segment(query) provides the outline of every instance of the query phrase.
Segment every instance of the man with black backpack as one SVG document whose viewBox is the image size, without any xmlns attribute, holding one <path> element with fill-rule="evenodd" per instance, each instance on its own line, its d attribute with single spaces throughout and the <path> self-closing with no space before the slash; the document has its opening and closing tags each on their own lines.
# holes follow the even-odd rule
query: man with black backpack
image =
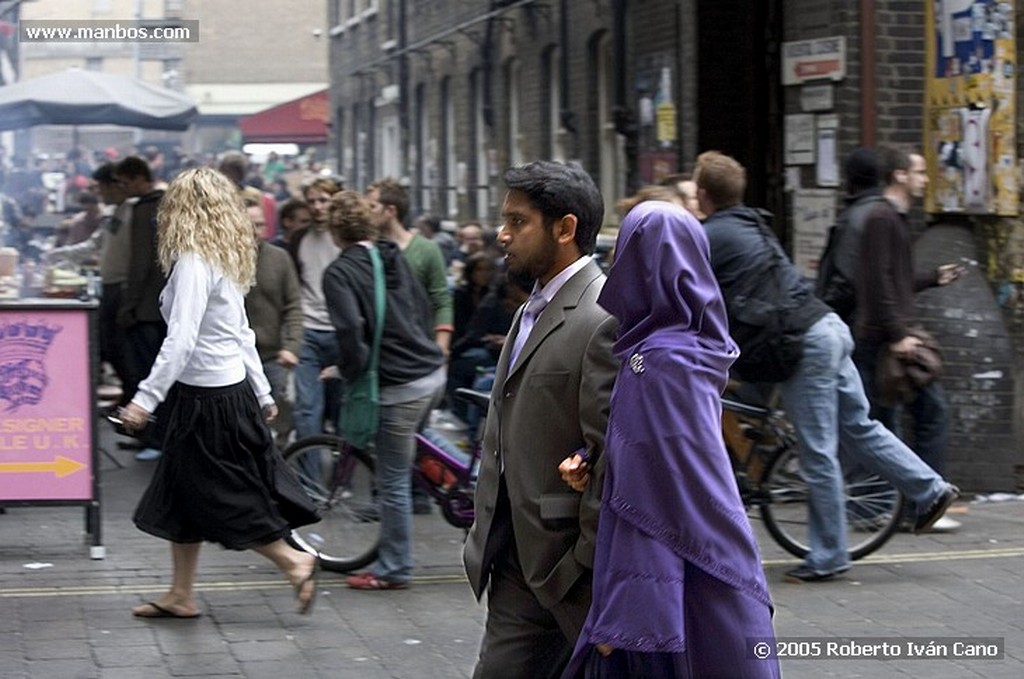
<svg viewBox="0 0 1024 679">
<path fill-rule="evenodd" d="M 832 308 L 846 324 L 852 327 L 857 295 L 856 274 L 859 266 L 860 240 L 868 216 L 874 207 L 884 200 L 880 183 L 878 154 L 872 149 L 862 147 L 851 153 L 844 164 L 847 186 L 846 204 L 830 231 L 828 241 L 820 262 L 816 290 L 816 295 Z"/>
<path fill-rule="evenodd" d="M 915 533 L 927 530 L 959 496 L 959 491 L 925 464 L 889 430 L 869 417 L 869 405 L 856 367 L 852 360 L 853 340 L 846 324 L 816 297 L 785 255 L 760 213 L 741 203 L 746 186 L 745 168 L 732 158 L 714 150 L 698 156 L 695 174 L 701 210 L 708 216 L 704 224 L 708 236 L 712 267 L 726 303 L 731 332 L 742 350 L 735 367 L 745 381 L 779 381 L 783 403 L 800 443 L 800 466 L 810 491 L 809 532 L 811 550 L 803 564 L 786 573 L 787 582 L 810 582 L 828 580 L 850 568 L 845 531 L 844 480 L 838 454 L 840 444 L 853 461 L 877 472 L 916 504 Z M 794 336 L 799 349 L 793 350 Z"/>
</svg>

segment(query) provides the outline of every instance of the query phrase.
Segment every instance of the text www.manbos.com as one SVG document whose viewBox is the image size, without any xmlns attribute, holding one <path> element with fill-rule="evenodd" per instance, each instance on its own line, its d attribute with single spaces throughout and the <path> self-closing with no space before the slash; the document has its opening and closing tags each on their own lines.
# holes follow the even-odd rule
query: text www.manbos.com
<svg viewBox="0 0 1024 679">
<path fill-rule="evenodd" d="M 61 21 L 57 20 L 22 20 L 19 26 L 19 41 L 24 42 L 121 42 L 125 41 L 144 42 L 199 42 L 199 20 L 183 20 L 163 25 L 142 25 L 138 22 L 130 20 L 118 21 L 94 20 Z"/>
</svg>

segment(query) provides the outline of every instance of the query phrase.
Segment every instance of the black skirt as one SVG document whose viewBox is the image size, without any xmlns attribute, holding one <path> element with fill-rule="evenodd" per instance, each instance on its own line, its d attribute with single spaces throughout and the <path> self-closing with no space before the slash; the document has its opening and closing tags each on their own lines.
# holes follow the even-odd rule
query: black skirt
<svg viewBox="0 0 1024 679">
<path fill-rule="evenodd" d="M 244 382 L 224 387 L 203 388 L 176 383 L 168 395 L 166 431 L 162 454 L 150 483 L 139 503 L 134 516 L 135 525 L 143 531 L 176 543 L 216 542 L 229 549 L 246 549 L 268 544 L 287 535 L 292 528 L 318 521 L 317 510 L 303 492 L 296 476 L 280 457 L 251 387 Z"/>
</svg>

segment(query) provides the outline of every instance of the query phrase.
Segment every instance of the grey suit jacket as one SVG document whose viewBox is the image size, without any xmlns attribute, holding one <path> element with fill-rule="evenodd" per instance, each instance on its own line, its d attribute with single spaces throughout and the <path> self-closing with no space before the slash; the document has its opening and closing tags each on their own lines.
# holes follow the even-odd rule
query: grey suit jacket
<svg viewBox="0 0 1024 679">
<path fill-rule="evenodd" d="M 484 591 L 495 556 L 509 539 L 514 539 L 525 579 L 543 606 L 550 608 L 560 601 L 576 581 L 592 565 L 601 490 L 602 456 L 610 395 L 619 364 L 611 354 L 617 321 L 595 302 L 606 278 L 592 261 L 565 283 L 538 319 L 512 372 L 508 371 L 508 357 L 513 341 L 506 342 L 499 359 L 482 445 L 482 456 L 476 493 L 476 519 L 465 543 L 463 559 L 471 585 L 478 599 Z M 558 463 L 581 447 L 586 449 L 591 457 L 592 478 L 585 493 L 574 492 L 560 477 Z M 511 527 L 494 522 L 502 460 L 511 511 Z M 511 326 L 518 332 L 521 308 Z"/>
</svg>

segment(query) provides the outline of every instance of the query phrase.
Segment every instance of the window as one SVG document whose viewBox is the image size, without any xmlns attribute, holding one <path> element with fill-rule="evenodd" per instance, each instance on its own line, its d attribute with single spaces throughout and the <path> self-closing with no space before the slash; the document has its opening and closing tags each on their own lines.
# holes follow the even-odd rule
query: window
<svg viewBox="0 0 1024 679">
<path fill-rule="evenodd" d="M 559 47 L 552 47 L 547 51 L 545 62 L 546 80 L 548 84 L 547 101 L 548 118 L 547 131 L 547 151 L 550 159 L 564 163 L 567 157 L 566 146 L 567 133 L 562 125 L 561 114 L 562 85 L 561 78 L 561 53 Z"/>
<path fill-rule="evenodd" d="M 441 84 L 441 120 L 442 128 L 441 151 L 442 182 L 444 189 L 444 203 L 446 217 L 456 217 L 458 212 L 456 178 L 457 174 L 455 146 L 454 142 L 455 134 L 454 98 L 452 92 L 452 82 L 450 77 L 446 77 Z"/>
<path fill-rule="evenodd" d="M 378 132 L 378 140 L 377 144 L 380 152 L 381 164 L 380 177 L 398 177 L 402 176 L 401 167 L 401 146 L 400 127 L 397 114 L 392 111 L 381 115 L 381 122 Z"/>
<path fill-rule="evenodd" d="M 420 84 L 416 87 L 415 100 L 417 114 L 415 122 L 415 159 L 420 189 L 420 211 L 429 212 L 432 205 L 432 189 L 434 182 L 431 169 L 435 160 L 428 155 L 427 137 L 429 126 L 429 113 L 427 108 L 426 85 Z"/>
<path fill-rule="evenodd" d="M 506 66 L 506 95 L 508 119 L 508 143 L 509 165 L 516 165 L 523 162 L 523 154 L 521 146 L 522 140 L 520 130 L 520 65 L 516 59 L 510 59 Z"/>
<path fill-rule="evenodd" d="M 615 67 L 610 36 L 604 33 L 592 42 L 594 68 L 593 81 L 596 86 L 596 118 L 599 143 L 599 186 L 604 196 L 625 196 L 625 138 L 616 131 L 613 111 L 614 107 L 614 86 L 613 82 Z M 605 223 L 616 223 L 615 200 L 608 200 L 606 204 Z"/>
<path fill-rule="evenodd" d="M 486 93 L 484 73 L 480 70 L 474 70 L 471 79 L 472 101 L 472 121 L 474 158 L 475 210 L 476 218 L 482 221 L 487 221 L 489 214 L 488 149 L 485 120 Z"/>
</svg>

